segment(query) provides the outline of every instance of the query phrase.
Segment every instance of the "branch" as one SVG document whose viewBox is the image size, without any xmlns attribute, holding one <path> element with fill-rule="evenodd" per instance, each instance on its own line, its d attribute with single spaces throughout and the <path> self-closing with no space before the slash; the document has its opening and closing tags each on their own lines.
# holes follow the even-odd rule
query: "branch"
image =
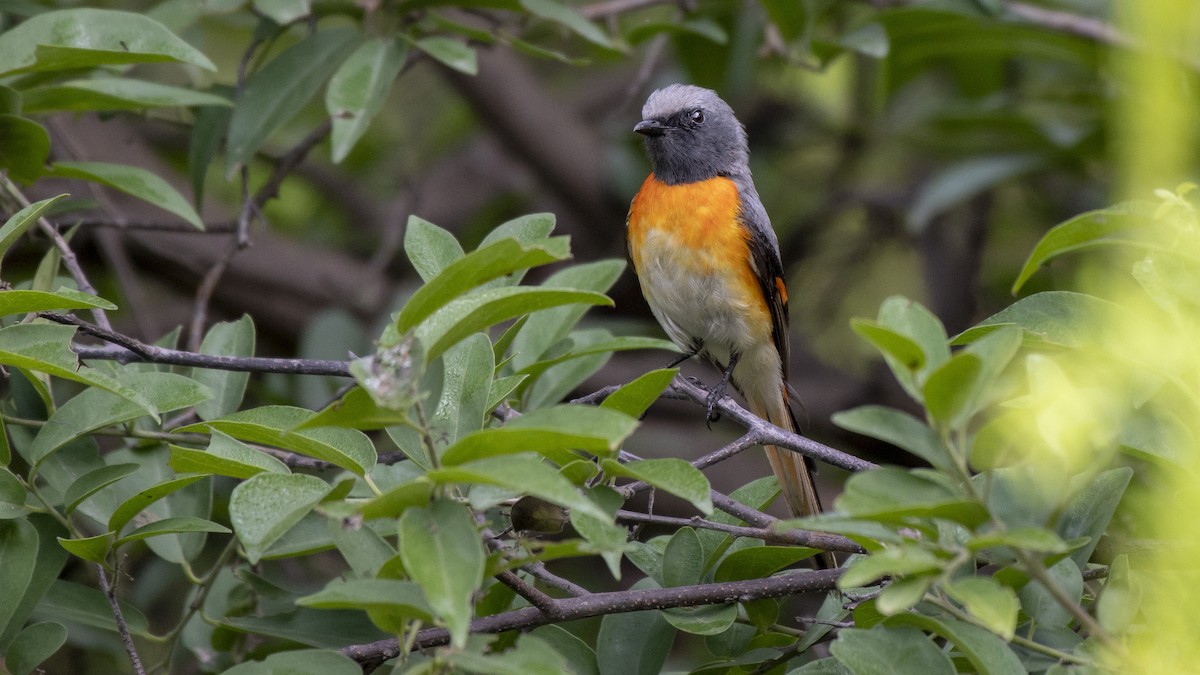
<svg viewBox="0 0 1200 675">
<path fill-rule="evenodd" d="M 551 618 L 536 607 L 527 607 L 471 621 L 470 632 L 488 634 L 516 630 L 526 630 L 544 625 L 603 615 L 628 612 L 744 602 L 762 599 L 783 597 L 802 593 L 834 590 L 843 570 L 828 570 L 799 572 L 761 579 L 678 587 L 596 593 L 576 598 L 553 599 L 555 618 Z M 372 668 L 389 659 L 399 656 L 401 647 L 398 639 L 392 638 L 372 643 L 345 647 L 341 652 L 367 668 Z M 429 648 L 449 643 L 449 634 L 444 628 L 422 630 L 415 641 L 414 648 Z"/>
<path fill-rule="evenodd" d="M 116 347 L 93 347 L 76 345 L 72 348 L 81 359 L 95 359 L 114 360 L 121 363 L 144 362 L 246 372 L 341 376 L 350 377 L 349 363 L 345 361 L 208 355 L 147 344 L 125 335 L 104 329 L 73 316 L 41 311 L 37 316 L 60 324 L 76 326 L 83 333 L 109 342 Z"/>
<path fill-rule="evenodd" d="M 718 401 L 715 408 L 746 428 L 756 443 L 784 448 L 840 468 L 853 472 L 875 469 L 878 465 L 825 445 L 794 432 L 789 431 L 765 421 L 739 405 L 727 396 Z M 682 376 L 676 376 L 667 391 L 681 394 L 700 404 L 704 405 L 708 392 L 702 386 Z"/>
<path fill-rule="evenodd" d="M 1133 41 L 1119 29 L 1101 20 L 1061 11 L 1053 10 L 1022 2 L 1010 2 L 1003 6 L 1011 14 L 1041 27 L 1086 37 L 1102 43 L 1125 47 L 1133 47 Z"/>
<path fill-rule="evenodd" d="M 55 227 L 44 217 L 39 217 L 37 221 L 40 229 L 51 239 L 58 250 L 63 264 L 69 271 L 79 290 L 95 296 L 99 295 L 95 287 L 91 285 L 75 254 L 68 244 Z M 17 187 L 14 183 L 5 176 L 3 182 L 6 190 L 17 202 L 22 207 L 28 207 L 32 204 Z M 96 322 L 105 328 L 111 328 L 106 312 L 101 308 L 94 308 L 90 310 Z"/>
<path fill-rule="evenodd" d="M 96 565 L 101 588 L 109 604 L 125 649 L 132 664 L 134 671 L 137 675 L 145 675 L 145 671 L 135 646 L 116 596 L 115 585 L 111 584 L 102 564 Z"/>
<path fill-rule="evenodd" d="M 847 538 L 838 535 L 802 530 L 776 530 L 768 528 L 747 527 L 714 522 L 699 517 L 685 518 L 647 514 L 619 509 L 615 515 L 618 520 L 678 527 L 691 527 L 722 532 L 731 536 L 753 538 L 776 544 L 814 548 L 823 550 L 862 553 L 864 549 Z"/>
</svg>

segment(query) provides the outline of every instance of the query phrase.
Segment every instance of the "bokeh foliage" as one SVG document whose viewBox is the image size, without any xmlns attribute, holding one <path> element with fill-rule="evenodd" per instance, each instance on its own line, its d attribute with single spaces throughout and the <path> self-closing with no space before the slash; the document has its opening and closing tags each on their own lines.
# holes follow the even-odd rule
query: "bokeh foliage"
<svg viewBox="0 0 1200 675">
<path fill-rule="evenodd" d="M 1196 541 L 1178 515 L 1195 512 L 1197 266 L 1194 138 L 1197 13 L 1185 0 L 1115 3 L 1114 14 L 1084 4 L 949 0 L 874 3 L 494 0 L 51 2 L 0 2 L 0 150 L 5 209 L 0 360 L 7 374 L 0 409 L 0 652 L 7 671 L 314 672 L 766 672 L 1182 672 L 1196 662 L 1188 609 L 1199 585 L 1188 562 Z M 705 439 L 700 408 L 686 408 L 687 435 L 655 430 L 674 371 L 653 369 L 673 349 L 642 321 L 588 309 L 634 303 L 619 255 L 622 211 L 646 168 L 627 131 L 649 86 L 678 79 L 716 87 L 751 130 L 755 177 L 781 237 L 805 365 L 799 380 L 817 435 L 888 464 L 848 476 L 826 515 L 783 523 L 766 516 L 775 482 L 732 473 L 739 511 L 710 489 L 721 469 L 691 465 Z M 265 279 L 323 284 L 328 258 L 353 271 L 339 308 L 313 317 L 302 301 L 245 282 L 234 262 L 250 259 Z M 780 542 L 808 531 L 834 534 L 844 553 L 841 571 L 794 571 L 819 549 Z M 153 158 L 95 154 L 105 129 L 130 129 Z M 141 298 L 138 279 L 185 286 L 188 297 Z M 666 508 L 634 501 L 642 486 L 664 497 Z M 136 248 L 169 230 L 172 251 Z M 284 257 L 271 241 L 278 234 L 302 243 Z M 264 346 L 300 361 L 252 360 Z M 476 123 L 489 127 L 499 143 L 472 134 Z M 121 245 L 110 227 L 133 224 Z"/>
</svg>

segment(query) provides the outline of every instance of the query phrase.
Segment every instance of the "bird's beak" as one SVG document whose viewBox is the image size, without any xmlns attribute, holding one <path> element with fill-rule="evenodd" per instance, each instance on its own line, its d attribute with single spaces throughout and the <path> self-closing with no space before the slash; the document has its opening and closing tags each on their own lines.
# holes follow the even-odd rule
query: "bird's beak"
<svg viewBox="0 0 1200 675">
<path fill-rule="evenodd" d="M 667 126 L 656 120 L 649 119 L 640 121 L 633 130 L 638 133 L 650 137 L 655 137 L 664 135 Z"/>
</svg>

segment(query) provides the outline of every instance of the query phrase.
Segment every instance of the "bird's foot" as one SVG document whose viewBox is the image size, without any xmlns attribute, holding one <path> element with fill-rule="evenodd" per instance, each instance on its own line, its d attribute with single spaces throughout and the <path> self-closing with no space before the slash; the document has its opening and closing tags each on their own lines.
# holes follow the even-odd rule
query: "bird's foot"
<svg viewBox="0 0 1200 675">
<path fill-rule="evenodd" d="M 727 381 L 723 379 L 714 386 L 709 392 L 706 398 L 706 424 L 711 431 L 711 423 L 719 420 L 721 415 L 716 408 L 718 403 L 726 394 Z"/>
</svg>

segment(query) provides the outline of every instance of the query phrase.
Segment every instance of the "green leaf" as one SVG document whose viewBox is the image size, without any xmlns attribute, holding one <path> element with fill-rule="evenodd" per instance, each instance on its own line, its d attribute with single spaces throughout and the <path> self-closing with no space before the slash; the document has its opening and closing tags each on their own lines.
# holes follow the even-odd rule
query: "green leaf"
<svg viewBox="0 0 1200 675">
<path fill-rule="evenodd" d="M 411 263 L 423 281 L 428 282 L 439 274 L 452 263 L 463 257 L 464 253 L 459 243 L 450 232 L 416 216 L 409 216 L 405 230 L 404 249 Z"/>
<path fill-rule="evenodd" d="M 213 398 L 195 405 L 197 414 L 201 420 L 212 420 L 234 412 L 241 404 L 250 373 L 207 368 L 193 368 L 191 376 L 194 380 L 208 387 L 213 393 Z M 243 315 L 240 319 L 230 322 L 219 322 L 213 325 L 205 335 L 200 347 L 200 353 L 215 356 L 253 356 L 255 352 L 255 328 L 250 315 Z"/>
<path fill-rule="evenodd" d="M 227 142 L 227 177 L 251 160 L 273 132 L 293 118 L 311 99 L 349 53 L 358 37 L 358 31 L 348 26 L 320 30 L 285 50 L 247 78 L 230 121 Z"/>
<path fill-rule="evenodd" d="M 596 641 L 596 649 L 599 672 L 603 675 L 659 675 L 672 646 L 675 630 L 658 611 L 640 611 L 620 614 L 606 614 L 601 621 L 601 626 Z"/>
<path fill-rule="evenodd" d="M 920 346 L 913 340 L 901 334 L 875 322 L 863 319 L 851 319 L 851 327 L 855 333 L 869 342 L 883 354 L 890 357 L 909 370 L 914 371 L 924 365 L 925 355 Z"/>
<path fill-rule="evenodd" d="M 193 122 L 188 144 L 187 165 L 192 191 L 192 202 L 198 210 L 203 203 L 207 174 L 213 159 L 224 142 L 232 115 L 232 108 L 224 106 L 205 106 L 196 109 L 193 113 Z M 232 96 L 234 90 L 226 85 L 217 85 L 213 89 Z"/>
<path fill-rule="evenodd" d="M 877 22 L 869 22 L 842 35 L 838 42 L 841 46 L 864 55 L 879 59 L 886 57 L 890 50 L 890 42 L 886 31 L 882 25 Z"/>
<path fill-rule="evenodd" d="M 1005 546 L 1040 553 L 1063 553 L 1070 550 L 1070 546 L 1054 533 L 1046 529 L 1038 527 L 1016 527 L 990 532 L 974 536 L 965 543 L 973 551 L 994 547 Z"/>
<path fill-rule="evenodd" d="M 380 532 L 353 519 L 325 518 L 328 532 L 339 552 L 346 561 L 355 576 L 364 579 L 374 578 L 391 561 L 395 559 L 397 552 L 395 548 Z"/>
<path fill-rule="evenodd" d="M 452 69 L 470 76 L 476 75 L 478 71 L 477 56 L 475 50 L 470 46 L 459 40 L 440 36 L 433 36 L 417 40 L 412 44 L 437 61 Z"/>
<path fill-rule="evenodd" d="M 150 505 L 175 491 L 208 476 L 202 475 L 192 475 L 166 481 L 152 486 L 141 491 L 121 504 L 111 516 L 108 523 L 109 530 L 118 534 L 128 522 Z"/>
<path fill-rule="evenodd" d="M 1021 611 L 1035 621 L 1037 626 L 1044 628 L 1067 628 L 1075 619 L 1071 612 L 1064 608 L 1043 584 L 1035 580 L 1031 580 L 1018 591 Z M 1081 601 L 1084 590 L 1084 582 L 1080 569 L 1072 559 L 1068 557 L 1047 568 L 1047 572 L 1052 582 L 1058 590 L 1077 604 Z"/>
<path fill-rule="evenodd" d="M 81 366 L 70 347 L 75 331 L 75 327 L 43 324 L 19 324 L 0 329 L 0 364 L 32 370 L 98 387 L 116 394 L 136 403 L 157 421 L 159 412 L 151 401 L 137 391 L 93 368 Z"/>
<path fill-rule="evenodd" d="M 1016 655 L 1005 642 L 985 629 L 968 623 L 947 618 L 936 618 L 914 613 L 903 613 L 889 618 L 883 624 L 890 630 L 909 630 L 901 627 L 913 626 L 940 636 L 953 644 L 967 659 L 979 675 L 1024 675 L 1027 671 Z"/>
<path fill-rule="evenodd" d="M 663 553 L 662 569 L 663 585 L 667 587 L 689 586 L 699 583 L 705 570 L 705 561 L 701 544 L 695 530 L 690 527 L 680 527 L 670 538 Z"/>
<path fill-rule="evenodd" d="M 140 167 L 100 162 L 73 162 L 59 161 L 54 164 L 46 175 L 59 178 L 71 178 L 92 181 L 124 192 L 174 214 L 201 230 L 205 228 L 199 215 L 188 201 L 166 181 L 157 175 Z"/>
<path fill-rule="evenodd" d="M 637 45 L 657 35 L 666 34 L 674 36 L 683 35 L 697 36 L 719 45 L 724 45 L 728 43 L 728 35 L 725 29 L 718 23 L 707 17 L 701 17 L 677 21 L 651 21 L 639 23 L 631 28 L 625 35 L 626 40 L 632 45 Z"/>
<path fill-rule="evenodd" d="M 885 360 L 899 382 L 914 399 L 921 403 L 921 390 L 925 377 L 948 359 L 950 355 L 946 334 L 939 320 L 923 306 L 900 296 L 891 296 L 881 304 L 876 324 L 880 327 L 906 338 L 917 345 L 925 358 L 916 368 L 910 368 L 909 364 L 884 351 Z"/>
<path fill-rule="evenodd" d="M 627 540 L 629 533 L 625 527 L 615 522 L 615 514 L 624 501 L 621 495 L 615 490 L 607 486 L 599 485 L 591 489 L 589 502 L 592 506 L 589 511 L 576 510 L 571 513 L 571 524 L 601 556 L 614 579 L 620 579 L 622 557 L 631 547 Z"/>
<path fill-rule="evenodd" d="M 567 669 L 575 675 L 599 675 L 596 654 L 588 644 L 562 627 L 551 624 L 537 628 L 530 633 L 549 645 L 558 653 L 564 656 L 568 660 Z"/>
<path fill-rule="evenodd" d="M 394 39 L 372 38 L 358 47 L 334 73 L 326 90 L 325 104 L 332 120 L 331 145 L 333 162 L 340 163 L 366 131 L 371 121 L 383 107 L 393 83 L 406 63 L 407 50 L 405 44 Z"/>
<path fill-rule="evenodd" d="M 732 552 L 723 559 L 714 574 L 714 581 L 719 583 L 731 581 L 766 578 L 774 574 L 816 554 L 818 550 L 804 547 L 782 546 L 755 546 Z"/>
<path fill-rule="evenodd" d="M 485 429 L 469 434 L 447 449 L 442 456 L 442 462 L 448 466 L 483 458 L 526 452 L 549 454 L 564 450 L 581 450 L 597 454 L 613 454 L 638 425 L 637 420 L 617 411 L 587 406 L 561 405 L 533 411 L 510 420 L 502 427 Z"/>
<path fill-rule="evenodd" d="M 63 508 L 66 514 L 70 515 L 79 504 L 95 493 L 137 471 L 141 466 L 133 463 L 107 465 L 89 472 L 85 474 L 71 484 L 63 494 Z"/>
<path fill-rule="evenodd" d="M 565 354 L 533 363 L 516 373 L 529 376 L 527 382 L 531 383 L 548 369 L 566 362 L 588 356 L 623 351 L 654 349 L 677 352 L 677 347 L 668 340 L 636 336 L 613 337 L 607 332 L 597 333 L 601 338 L 593 342 L 588 341 L 583 344 L 572 346 Z M 576 339 L 583 333 L 588 333 L 592 331 L 577 331 L 571 336 Z"/>
<path fill-rule="evenodd" d="M 254 0 L 253 8 L 281 26 L 285 26 L 299 19 L 311 15 L 311 0 Z"/>
<path fill-rule="evenodd" d="M 72 80 L 51 85 L 23 90 L 23 106 L 26 113 L 42 113 L 52 111 L 75 111 L 80 112 L 110 110 L 141 110 L 149 108 L 210 106 L 232 107 L 232 101 L 222 96 L 186 88 L 127 78 L 105 78 Z"/>
<path fill-rule="evenodd" d="M 611 49 L 615 47 L 606 33 L 573 8 L 557 0 L 520 0 L 521 6 L 530 13 L 541 18 L 560 24 L 586 40 L 604 48 Z"/>
<path fill-rule="evenodd" d="M 554 213 L 544 212 L 523 215 L 504 222 L 494 228 L 484 236 L 480 243 L 480 248 L 504 239 L 513 239 L 524 244 L 529 244 L 547 239 L 555 227 L 556 219 Z"/>
<path fill-rule="evenodd" d="M 990 577 L 971 576 L 957 579 L 943 585 L 944 590 L 950 597 L 961 605 L 984 626 L 1006 641 L 1011 641 L 1015 631 L 1019 606 L 1017 595 L 1012 589 L 999 583 Z"/>
<path fill-rule="evenodd" d="M 928 550 L 912 545 L 888 548 L 853 561 L 848 567 L 838 582 L 839 588 L 846 589 L 863 587 L 873 583 L 886 576 L 915 576 L 939 571 L 949 564 Z"/>
<path fill-rule="evenodd" d="M 105 533 L 91 537 L 83 538 L 59 538 L 60 545 L 73 555 L 85 561 L 102 564 L 108 568 L 107 556 L 114 546 L 115 533 L 110 531 Z"/>
<path fill-rule="evenodd" d="M 160 23 L 142 14 L 99 9 L 78 8 L 42 13 L 27 20 L 0 35 L 0 75 L 22 72 L 91 68 L 103 65 L 160 62 L 174 62 L 190 64 L 212 71 L 216 70 L 215 65 L 201 53 L 173 34 Z"/>
<path fill-rule="evenodd" d="M 567 305 L 533 313 L 514 340 L 512 366 L 516 370 L 520 370 L 542 358 L 550 348 L 567 336 L 587 310 L 585 305 Z M 571 266 L 555 273 L 542 284 L 542 288 L 578 289 L 602 293 L 608 290 L 624 270 L 625 262 L 618 260 L 602 260 L 596 262 Z"/>
<path fill-rule="evenodd" d="M 11 216 L 0 229 L 0 258 L 4 255 L 12 246 L 52 205 L 68 196 L 64 194 L 39 201 L 21 209 Z"/>
<path fill-rule="evenodd" d="M 924 675 L 953 675 L 957 672 L 948 656 L 930 641 L 921 631 L 910 628 L 887 628 L 878 626 L 869 630 L 857 629 L 842 629 L 830 647 L 831 653 L 855 675 L 890 675 L 894 673 L 920 673 Z"/>
<path fill-rule="evenodd" d="M 923 600 L 926 593 L 938 578 L 932 575 L 920 575 L 893 580 L 887 584 L 876 598 L 876 609 L 883 616 L 890 616 L 908 610 Z"/>
<path fill-rule="evenodd" d="M 570 254 L 568 237 L 554 237 L 524 243 L 513 239 L 502 239 L 486 245 L 447 264 L 410 297 L 398 315 L 396 324 L 397 330 L 403 333 L 413 328 L 449 302 L 483 283 L 517 271 L 566 259 Z"/>
<path fill-rule="evenodd" d="M 138 528 L 116 541 L 115 546 L 120 546 L 130 542 L 168 534 L 199 532 L 224 534 L 231 533 L 230 529 L 212 521 L 200 518 L 190 517 L 169 517 L 148 524 Z"/>
<path fill-rule="evenodd" d="M 486 329 L 498 323 L 532 312 L 549 308 L 574 305 L 584 307 L 593 305 L 612 306 L 612 300 L 601 293 L 574 289 L 537 287 L 501 287 L 473 291 L 448 303 L 416 328 L 416 335 L 425 347 L 426 363 L 430 362 L 466 336 Z"/>
<path fill-rule="evenodd" d="M 1033 249 L 1013 284 L 1011 292 L 1015 295 L 1035 272 L 1054 258 L 1070 252 L 1101 245 L 1130 244 L 1136 241 L 1132 235 L 1118 236 L 1141 228 L 1138 216 L 1144 215 L 1136 205 L 1130 204 L 1080 214 L 1050 229 Z"/>
<path fill-rule="evenodd" d="M 562 401 L 572 392 L 577 390 L 589 378 L 597 373 L 613 356 L 611 349 L 646 345 L 645 338 L 630 338 L 635 342 L 623 342 L 624 338 L 616 338 L 605 328 L 588 328 L 574 331 L 551 350 L 551 354 L 560 349 L 567 351 L 569 355 L 557 363 L 543 363 L 547 366 L 543 371 L 538 363 L 530 367 L 530 372 L 541 372 L 525 380 L 532 383 L 522 392 L 526 409 L 536 409 L 555 404 Z"/>
<path fill-rule="evenodd" d="M 931 373 L 926 381 L 923 391 L 923 398 L 927 409 L 934 420 L 949 429 L 959 429 L 969 411 L 969 396 L 979 378 L 983 366 L 980 357 L 966 352 L 959 352 Z"/>
<path fill-rule="evenodd" d="M 0 519 L 15 518 L 24 516 L 29 512 L 25 505 L 27 498 L 25 486 L 15 475 L 6 468 L 0 465 Z M 1 428 L 0 433 L 4 433 Z"/>
<path fill-rule="evenodd" d="M 1119 467 L 1102 472 L 1079 494 L 1072 500 L 1058 520 L 1056 527 L 1059 536 L 1068 541 L 1082 537 L 1087 538 L 1088 543 L 1074 551 L 1070 556 L 1081 570 L 1090 558 L 1101 536 L 1107 528 L 1133 475 L 1133 469 L 1129 467 Z"/>
<path fill-rule="evenodd" d="M 5 655 L 6 666 L 11 675 L 28 675 L 47 659 L 58 651 L 66 642 L 68 635 L 66 628 L 58 622 L 42 622 L 27 626 L 17 635 L 13 645 Z"/>
<path fill-rule="evenodd" d="M 935 431 L 921 421 L 905 412 L 881 406 L 865 405 L 851 410 L 835 413 L 831 419 L 833 423 L 842 428 L 890 443 L 927 461 L 935 467 L 946 470 L 954 465 L 949 451 Z"/>
<path fill-rule="evenodd" d="M 676 367 L 651 371 L 622 386 L 610 395 L 600 404 L 601 408 L 616 410 L 636 419 L 641 417 L 666 389 L 679 371 Z"/>
<path fill-rule="evenodd" d="M 301 608 L 296 610 L 263 617 L 254 616 L 226 617 L 221 621 L 221 626 L 253 635 L 277 638 L 292 642 L 335 650 L 350 644 L 366 644 L 389 637 L 373 625 L 361 611 L 341 610 L 321 610 Z M 307 664 L 291 662 L 281 671 L 275 670 L 260 671 L 258 675 L 278 675 L 282 672 L 291 674 L 308 664 L 315 671 L 298 671 L 303 673 L 310 672 L 314 675 L 326 675 L 329 664 L 315 659 L 308 659 Z M 306 654 L 328 654 L 332 652 L 300 651 L 282 654 L 298 653 L 302 662 Z M 242 664 L 239 668 L 258 664 Z M 361 673 L 361 669 L 356 666 L 356 673 Z M 272 660 L 279 653 L 267 658 Z"/>
<path fill-rule="evenodd" d="M 470 509 L 446 500 L 438 500 L 428 507 L 407 509 L 401 517 L 399 527 L 400 555 L 406 571 L 423 590 L 430 607 L 450 632 L 452 646 L 461 647 L 465 643 L 472 614 L 472 596 L 481 587 L 486 555 Z"/>
<path fill-rule="evenodd" d="M 25 618 L 19 612 L 24 594 L 33 577 L 39 551 L 39 533 L 28 519 L 0 519 L 0 569 L 4 569 L 4 574 L 0 574 L 0 627 L 6 627 L 5 633 L 14 633 L 20 629 L 20 624 L 14 625 L 14 619 L 24 622 Z"/>
<path fill-rule="evenodd" d="M 590 500 L 580 494 L 573 484 L 539 458 L 519 455 L 484 459 L 431 470 L 426 477 L 438 483 L 459 483 L 493 485 L 536 496 L 547 501 L 572 509 L 574 513 L 582 513 L 611 522 L 609 515 L 600 509 Z"/>
<path fill-rule="evenodd" d="M 147 412 L 143 405 L 115 393 L 98 389 L 87 389 L 68 401 L 52 414 L 25 453 L 28 460 L 37 465 L 65 444 L 78 437 L 101 428 L 129 421 L 144 416 Z M 142 399 L 148 401 L 160 412 L 167 412 L 192 406 L 212 396 L 206 388 L 187 377 L 166 372 L 146 371 L 140 372 L 122 373 L 120 385 L 138 393 Z"/>
<path fill-rule="evenodd" d="M 711 488 L 708 480 L 701 471 L 682 459 L 674 458 L 640 460 L 624 464 L 611 460 L 602 460 L 601 467 L 608 475 L 634 478 L 687 500 L 706 516 L 712 513 Z"/>
<path fill-rule="evenodd" d="M 407 411 L 388 408 L 380 406 L 366 389 L 355 386 L 339 399 L 333 402 L 305 422 L 298 426 L 297 430 L 328 426 L 345 427 L 362 430 L 378 430 L 397 425 L 410 424 L 410 419 Z"/>
<path fill-rule="evenodd" d="M 444 375 L 441 397 L 429 421 L 435 436 L 451 444 L 470 433 L 477 431 L 482 427 L 487 408 L 491 388 L 479 385 L 489 382 L 495 369 L 491 343 L 486 334 L 477 332 L 443 354 Z"/>
<path fill-rule="evenodd" d="M 0 170 L 5 170 L 17 181 L 31 183 L 39 178 L 44 172 L 50 149 L 50 138 L 45 128 L 38 123 L 24 117 L 12 114 L 0 114 Z"/>
<path fill-rule="evenodd" d="M 0 290 L 0 315 L 19 314 L 33 312 L 73 309 L 102 308 L 108 310 L 116 310 L 117 306 L 102 298 L 61 286 L 56 292 L 29 290 Z"/>
<path fill-rule="evenodd" d="M 170 444 L 170 467 L 178 473 L 205 473 L 243 479 L 265 472 L 284 474 L 290 473 L 290 469 L 282 462 L 274 457 L 253 448 L 219 431 L 213 430 L 207 450 L 203 451 Z"/>
<path fill-rule="evenodd" d="M 453 672 L 466 672 L 490 675 L 558 675 L 572 671 L 567 668 L 566 659 L 549 645 L 536 637 L 521 637 L 514 646 L 503 651 L 487 648 L 486 653 L 478 653 L 469 645 L 467 650 L 455 653 L 449 659 L 453 665 Z M 484 645 L 483 641 L 476 641 L 479 646 Z"/>
<path fill-rule="evenodd" d="M 426 600 L 422 587 L 413 582 L 388 579 L 359 579 L 346 581 L 334 580 L 321 591 L 296 599 L 296 605 L 321 609 L 366 609 L 383 608 L 398 612 L 404 616 L 431 623 L 434 611 Z"/>
<path fill-rule="evenodd" d="M 839 512 L 860 518 L 889 522 L 901 522 L 908 517 L 947 518 L 968 526 L 975 526 L 987 521 L 988 513 L 979 503 L 949 489 L 944 484 L 918 472 L 892 467 L 883 467 L 851 476 L 836 503 Z"/>
<path fill-rule="evenodd" d="M 66 529 L 49 515 L 31 514 L 26 518 L 12 521 L 12 526 L 0 524 L 0 569 L 6 570 L 0 577 L 0 652 L 7 650 L 43 596 L 55 581 L 70 556 L 57 542 L 57 537 L 67 535 Z"/>
<path fill-rule="evenodd" d="M 1014 325 L 1022 329 L 1027 337 L 1038 343 L 1075 348 L 1103 345 L 1104 327 L 1112 324 L 1114 313 L 1119 312 L 1119 307 L 1111 302 L 1086 294 L 1064 291 L 1048 291 L 1023 298 L 954 338 L 953 344 L 967 344 L 1006 325 Z"/>
<path fill-rule="evenodd" d="M 362 670 L 357 663 L 350 658 L 332 649 L 307 649 L 278 652 L 267 656 L 263 661 L 245 662 L 224 671 L 223 675 L 281 675 L 285 673 L 289 675 L 361 675 Z"/>
<path fill-rule="evenodd" d="M 231 494 L 229 506 L 230 521 L 245 550 L 248 560 L 254 565 L 271 545 L 282 536 L 328 494 L 331 485 L 320 479 L 312 476 L 291 474 L 261 473 L 236 486 Z"/>
<path fill-rule="evenodd" d="M 312 411 L 288 406 L 265 406 L 237 412 L 218 419 L 186 426 L 175 430 L 177 432 L 205 432 L 211 429 L 223 432 L 242 441 L 274 446 L 328 462 L 361 476 L 366 474 L 375 464 L 377 457 L 372 443 L 363 433 L 352 429 L 325 427 L 292 431 L 316 415 Z"/>
<path fill-rule="evenodd" d="M 37 618 L 73 623 L 116 633 L 117 627 L 111 607 L 103 592 L 98 589 L 59 579 L 53 583 L 42 597 L 33 614 Z M 137 607 L 121 602 L 119 604 L 128 629 L 131 634 L 138 637 L 150 637 L 148 621 L 145 616 Z"/>
<path fill-rule="evenodd" d="M 1024 153 L 973 157 L 947 166 L 927 181 L 918 191 L 908 215 L 908 228 L 910 233 L 917 234 L 923 232 L 933 218 L 972 197 L 1016 176 L 1023 174 L 1041 166 L 1046 161 L 1041 154 Z"/>
<path fill-rule="evenodd" d="M 662 611 L 663 617 L 676 629 L 695 635 L 711 636 L 723 633 L 735 622 L 738 616 L 738 604 L 724 604 L 722 605 L 704 605 L 689 607 L 670 608 Z"/>
</svg>

